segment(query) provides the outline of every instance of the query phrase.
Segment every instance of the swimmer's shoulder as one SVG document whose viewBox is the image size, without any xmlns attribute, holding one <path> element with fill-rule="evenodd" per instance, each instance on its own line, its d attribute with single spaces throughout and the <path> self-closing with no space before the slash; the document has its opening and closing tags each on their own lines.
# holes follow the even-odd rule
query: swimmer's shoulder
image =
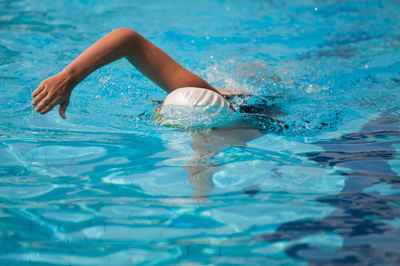
<svg viewBox="0 0 400 266">
<path fill-rule="evenodd" d="M 250 95 L 249 93 L 242 90 L 229 88 L 217 88 L 215 89 L 223 95 L 228 95 L 226 96 L 233 95 Z"/>
<path fill-rule="evenodd" d="M 253 95 L 249 93 L 242 90 L 237 89 L 225 88 L 216 88 L 220 94 L 224 96 L 225 98 L 229 100 L 235 97 L 236 96 L 249 96 Z"/>
</svg>

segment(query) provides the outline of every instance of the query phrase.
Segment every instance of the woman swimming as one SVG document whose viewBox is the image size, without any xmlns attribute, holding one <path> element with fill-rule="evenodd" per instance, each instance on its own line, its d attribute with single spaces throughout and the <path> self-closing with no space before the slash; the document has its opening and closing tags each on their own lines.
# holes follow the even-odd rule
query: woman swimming
<svg viewBox="0 0 400 266">
<path fill-rule="evenodd" d="M 71 93 L 75 86 L 95 70 L 120 58 L 125 57 L 143 74 L 167 92 L 170 93 L 178 89 L 187 87 L 202 88 L 213 94 L 221 95 L 226 94 L 232 94 L 232 91 L 225 91 L 217 90 L 203 79 L 183 67 L 159 48 L 136 32 L 127 28 L 121 28 L 113 31 L 96 42 L 81 54 L 59 73 L 44 80 L 40 84 L 32 93 L 33 100 L 31 105 L 36 106 L 34 111 L 45 114 L 51 110 L 56 106 L 60 104 L 59 113 L 62 118 L 66 118 L 66 110 L 69 104 Z"/>
<path fill-rule="evenodd" d="M 120 28 L 110 33 L 96 42 L 74 60 L 59 73 L 42 81 L 32 94 L 33 99 L 32 104 L 37 112 L 45 114 L 60 104 L 59 113 L 62 118 L 66 118 L 66 110 L 69 104 L 72 90 L 84 79 L 95 70 L 125 56 L 137 69 L 169 94 L 163 105 L 175 104 L 180 105 L 193 105 L 212 104 L 227 109 L 233 109 L 232 105 L 226 100 L 244 92 L 216 89 L 199 76 L 186 69 L 160 49 L 135 31 L 125 28 Z M 245 146 L 247 142 L 258 137 L 262 134 L 257 128 L 247 125 L 236 125 L 217 128 L 211 133 L 204 132 L 198 133 L 194 132 L 192 146 L 196 156 L 183 167 L 189 172 L 189 179 L 195 190 L 195 196 L 206 195 L 212 187 L 212 175 L 218 169 L 203 158 L 211 158 L 225 148 L 232 146 L 238 147 Z M 239 111 L 245 113 L 253 112 L 264 113 L 265 109 L 249 108 L 243 105 L 238 107 Z M 260 106 L 268 106 L 267 103 L 262 102 Z M 169 96 L 173 96 L 172 101 Z"/>
</svg>

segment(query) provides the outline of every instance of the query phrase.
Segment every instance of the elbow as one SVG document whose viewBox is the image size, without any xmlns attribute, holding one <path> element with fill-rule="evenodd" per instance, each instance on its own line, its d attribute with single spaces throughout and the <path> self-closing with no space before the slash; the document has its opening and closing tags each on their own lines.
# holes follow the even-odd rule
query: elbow
<svg viewBox="0 0 400 266">
<path fill-rule="evenodd" d="M 120 28 L 113 30 L 112 33 L 126 39 L 132 39 L 136 38 L 141 35 L 136 32 L 135 31 L 128 28 Z"/>
<path fill-rule="evenodd" d="M 120 28 L 113 30 L 109 35 L 113 35 L 115 39 L 120 40 L 118 41 L 122 44 L 121 48 L 126 49 L 128 53 L 129 52 L 134 48 L 137 46 L 140 41 L 141 35 L 139 34 L 135 31 L 128 28 Z"/>
</svg>

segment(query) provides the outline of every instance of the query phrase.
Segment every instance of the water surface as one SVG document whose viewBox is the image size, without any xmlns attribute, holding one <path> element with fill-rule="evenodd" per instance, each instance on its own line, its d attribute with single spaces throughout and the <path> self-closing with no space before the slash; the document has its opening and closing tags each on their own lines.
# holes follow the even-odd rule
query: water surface
<svg viewBox="0 0 400 266">
<path fill-rule="evenodd" d="M 75 265 L 190 264 L 245 264 L 266 265 L 345 264 L 399 264 L 400 191 L 399 176 L 399 114 L 400 56 L 399 1 L 184 1 L 143 3 L 139 1 L 0 1 L 0 221 L 0 263 L 7 265 L 31 264 L 36 265 L 71 264 Z M 250 99 L 255 105 L 264 100 L 280 109 L 273 117 L 284 121 L 286 127 L 275 127 L 261 119 L 253 119 L 250 127 L 185 130 L 161 126 L 151 119 L 156 103 L 167 95 L 132 68 L 126 60 L 120 60 L 93 73 L 73 91 L 66 121 L 59 118 L 57 109 L 44 116 L 35 113 L 30 106 L 30 94 L 43 79 L 58 72 L 92 43 L 112 30 L 120 27 L 129 27 L 144 35 L 186 67 L 200 75 L 215 86 L 240 89 L 257 96 Z"/>
</svg>

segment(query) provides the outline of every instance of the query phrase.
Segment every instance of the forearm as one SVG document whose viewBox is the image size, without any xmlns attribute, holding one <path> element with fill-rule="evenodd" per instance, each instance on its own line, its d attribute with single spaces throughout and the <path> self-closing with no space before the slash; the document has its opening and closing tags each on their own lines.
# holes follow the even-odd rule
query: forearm
<svg viewBox="0 0 400 266">
<path fill-rule="evenodd" d="M 69 64 L 61 73 L 66 75 L 71 81 L 74 87 L 75 86 L 95 70 L 105 65 L 128 55 L 132 50 L 131 38 L 127 38 L 126 33 L 120 29 L 113 31 L 96 42 Z"/>
</svg>

